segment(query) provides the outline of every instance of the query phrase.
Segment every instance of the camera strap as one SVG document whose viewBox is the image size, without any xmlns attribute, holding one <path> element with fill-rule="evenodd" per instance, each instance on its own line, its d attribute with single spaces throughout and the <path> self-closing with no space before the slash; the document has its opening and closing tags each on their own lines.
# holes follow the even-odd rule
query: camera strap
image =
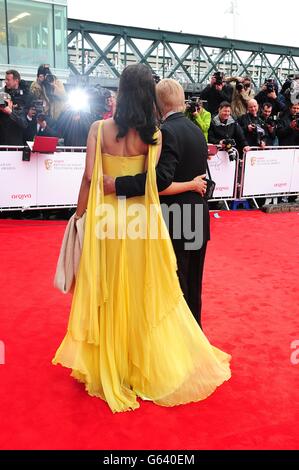
<svg viewBox="0 0 299 470">
<path fill-rule="evenodd" d="M 211 176 L 208 161 L 207 163 L 207 171 L 209 179 L 212 179 Z"/>
</svg>

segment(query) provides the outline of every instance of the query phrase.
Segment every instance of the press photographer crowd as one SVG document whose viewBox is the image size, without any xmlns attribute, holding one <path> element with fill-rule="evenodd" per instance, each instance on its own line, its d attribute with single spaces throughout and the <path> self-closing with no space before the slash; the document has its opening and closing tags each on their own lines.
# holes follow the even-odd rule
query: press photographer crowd
<svg viewBox="0 0 299 470">
<path fill-rule="evenodd" d="M 86 146 L 87 135 L 92 122 L 99 119 L 106 119 L 113 116 L 115 101 L 113 92 L 100 86 L 90 87 L 85 92 L 76 90 L 68 94 L 62 82 L 52 74 L 49 65 L 42 65 L 38 68 L 36 80 L 29 85 L 23 80 L 17 70 L 7 70 L 5 76 L 5 86 L 0 91 L 0 145 L 22 146 L 28 141 L 33 141 L 35 136 L 55 136 L 60 138 L 59 144 L 65 146 Z"/>
<path fill-rule="evenodd" d="M 207 142 L 220 145 L 230 151 L 229 155 L 233 157 L 235 147 L 241 152 L 252 147 L 299 145 L 299 75 L 289 75 L 279 91 L 276 79 L 268 78 L 257 93 L 250 77 L 225 77 L 222 72 L 216 72 L 212 75 L 210 84 L 203 89 L 199 96 L 190 96 L 186 102 L 186 114 L 202 130 Z M 16 70 L 7 70 L 5 77 L 5 86 L 0 91 L 0 145 L 12 145 L 19 146 L 34 139 L 34 135 L 55 136 L 60 138 L 60 144 L 67 146 L 85 146 L 88 132 L 92 122 L 99 119 L 106 119 L 112 116 L 115 108 L 115 93 L 100 86 L 88 87 L 85 93 L 76 91 L 68 94 L 62 82 L 51 73 L 50 66 L 46 64 L 38 67 L 36 80 L 29 86 Z M 159 77 L 155 74 L 154 79 L 158 81 Z"/>
<path fill-rule="evenodd" d="M 191 96 L 186 102 L 186 115 L 201 128 L 207 142 L 222 145 L 227 151 L 232 146 L 242 152 L 252 146 L 256 146 L 299 145 L 299 75 L 290 75 L 279 91 L 276 80 L 269 78 L 256 94 L 250 77 L 226 77 L 220 72 L 214 72 L 210 84 L 204 88 L 199 96 Z M 68 95 L 62 82 L 52 74 L 49 65 L 42 65 L 38 68 L 36 80 L 29 87 L 16 70 L 7 70 L 5 77 L 5 86 L 0 92 L 0 145 L 22 145 L 28 141 L 32 141 L 35 135 L 56 136 L 61 139 L 60 143 L 66 146 L 85 146 L 88 131 L 92 122 L 98 119 L 107 119 L 113 115 L 115 103 L 114 93 L 99 86 L 89 87 L 85 94 L 81 93 Z M 235 155 L 231 149 L 230 156 Z"/>
<path fill-rule="evenodd" d="M 189 96 L 186 100 L 185 115 L 201 129 L 207 142 L 227 151 L 229 159 L 233 161 L 240 157 L 252 147 L 283 146 L 299 146 L 299 74 L 289 75 L 279 90 L 277 80 L 270 78 L 266 79 L 260 90 L 256 90 L 251 77 L 226 77 L 218 70 L 212 76 L 209 84 L 196 96 Z M 114 113 L 116 100 L 115 93 L 98 85 L 67 92 L 62 82 L 53 75 L 48 64 L 43 64 L 38 67 L 36 80 L 29 84 L 22 80 L 19 72 L 15 70 L 7 70 L 5 76 L 5 86 L 0 91 L 0 146 L 23 146 L 29 141 L 33 141 L 35 136 L 51 136 L 59 137 L 59 146 L 86 147 L 87 136 L 91 125 L 95 120 L 111 118 Z M 159 75 L 153 75 L 156 82 L 159 82 Z"/>
<path fill-rule="evenodd" d="M 210 84 L 203 89 L 199 97 L 190 97 L 186 102 L 186 113 L 201 129 L 209 143 L 221 145 L 229 154 L 230 159 L 234 159 L 236 155 L 234 148 L 238 150 L 240 155 L 251 147 L 282 146 L 294 146 L 299 145 L 299 75 L 289 75 L 279 91 L 277 81 L 271 78 L 267 79 L 260 90 L 256 94 L 251 78 L 247 76 L 243 77 L 226 77 L 220 72 L 214 72 Z"/>
</svg>

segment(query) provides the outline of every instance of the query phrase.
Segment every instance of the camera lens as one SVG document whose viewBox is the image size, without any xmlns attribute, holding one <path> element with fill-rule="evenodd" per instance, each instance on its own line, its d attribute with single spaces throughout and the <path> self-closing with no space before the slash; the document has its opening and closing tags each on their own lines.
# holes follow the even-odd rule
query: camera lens
<svg viewBox="0 0 299 470">
<path fill-rule="evenodd" d="M 50 74 L 47 74 L 45 78 L 48 83 L 52 83 L 56 80 L 55 79 L 54 75 Z"/>
<path fill-rule="evenodd" d="M 230 161 L 232 161 L 236 160 L 236 150 L 234 148 L 230 148 L 232 149 L 227 150 L 227 153 Z"/>
</svg>

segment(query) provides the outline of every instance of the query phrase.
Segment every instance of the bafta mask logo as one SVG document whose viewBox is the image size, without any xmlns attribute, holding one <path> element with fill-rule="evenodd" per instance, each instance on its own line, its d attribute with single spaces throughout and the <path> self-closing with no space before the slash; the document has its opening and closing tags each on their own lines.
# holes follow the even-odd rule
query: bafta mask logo
<svg viewBox="0 0 299 470">
<path fill-rule="evenodd" d="M 258 157 L 251 157 L 250 162 L 252 167 L 253 166 L 256 164 L 257 158 Z"/>
<path fill-rule="evenodd" d="M 51 159 L 46 159 L 44 162 L 46 170 L 51 170 L 53 165 L 53 160 Z"/>
</svg>

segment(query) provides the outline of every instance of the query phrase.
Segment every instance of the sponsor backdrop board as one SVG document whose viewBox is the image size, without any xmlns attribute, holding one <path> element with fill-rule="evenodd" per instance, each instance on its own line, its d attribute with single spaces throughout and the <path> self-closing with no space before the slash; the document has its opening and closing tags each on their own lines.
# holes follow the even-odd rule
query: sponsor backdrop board
<svg viewBox="0 0 299 470">
<path fill-rule="evenodd" d="M 76 205 L 77 203 L 81 181 L 85 166 L 85 153 L 71 152 L 63 152 L 51 154 L 37 154 L 38 165 L 37 178 L 37 206 L 52 205 Z"/>
<path fill-rule="evenodd" d="M 219 151 L 216 155 L 212 156 L 208 162 L 211 175 L 212 179 L 215 181 L 216 185 L 213 196 L 213 198 L 233 198 L 234 196 L 235 183 L 236 161 L 230 161 L 226 151 Z"/>
<path fill-rule="evenodd" d="M 22 160 L 22 151 L 10 150 L 3 149 L 0 153 L 0 209 L 52 206 L 76 206 L 81 181 L 85 165 L 85 152 L 59 152 L 52 154 L 43 154 L 33 153 L 29 162 Z M 299 193 L 299 149 L 272 149 L 263 151 L 251 151 L 246 154 L 245 164 L 242 197 L 252 196 L 262 194 L 278 194 L 292 192 Z M 230 162 L 226 152 L 220 151 L 208 161 L 212 179 L 216 182 L 216 188 L 214 192 L 214 198 L 235 198 L 236 162 Z"/>
<path fill-rule="evenodd" d="M 294 154 L 294 160 L 293 167 L 291 184 L 290 189 L 291 192 L 299 192 L 299 149 L 295 149 Z"/>
<path fill-rule="evenodd" d="M 0 207 L 24 207 L 35 206 L 37 199 L 37 159 L 32 157 L 30 161 L 22 161 L 22 151 L 12 150 L 14 151 L 0 151 Z"/>
<path fill-rule="evenodd" d="M 292 177 L 294 154 L 294 149 L 274 149 L 276 150 L 254 151 L 247 152 L 245 162 L 243 189 L 242 195 L 245 197 L 251 195 L 284 193 L 290 191 Z"/>
</svg>

